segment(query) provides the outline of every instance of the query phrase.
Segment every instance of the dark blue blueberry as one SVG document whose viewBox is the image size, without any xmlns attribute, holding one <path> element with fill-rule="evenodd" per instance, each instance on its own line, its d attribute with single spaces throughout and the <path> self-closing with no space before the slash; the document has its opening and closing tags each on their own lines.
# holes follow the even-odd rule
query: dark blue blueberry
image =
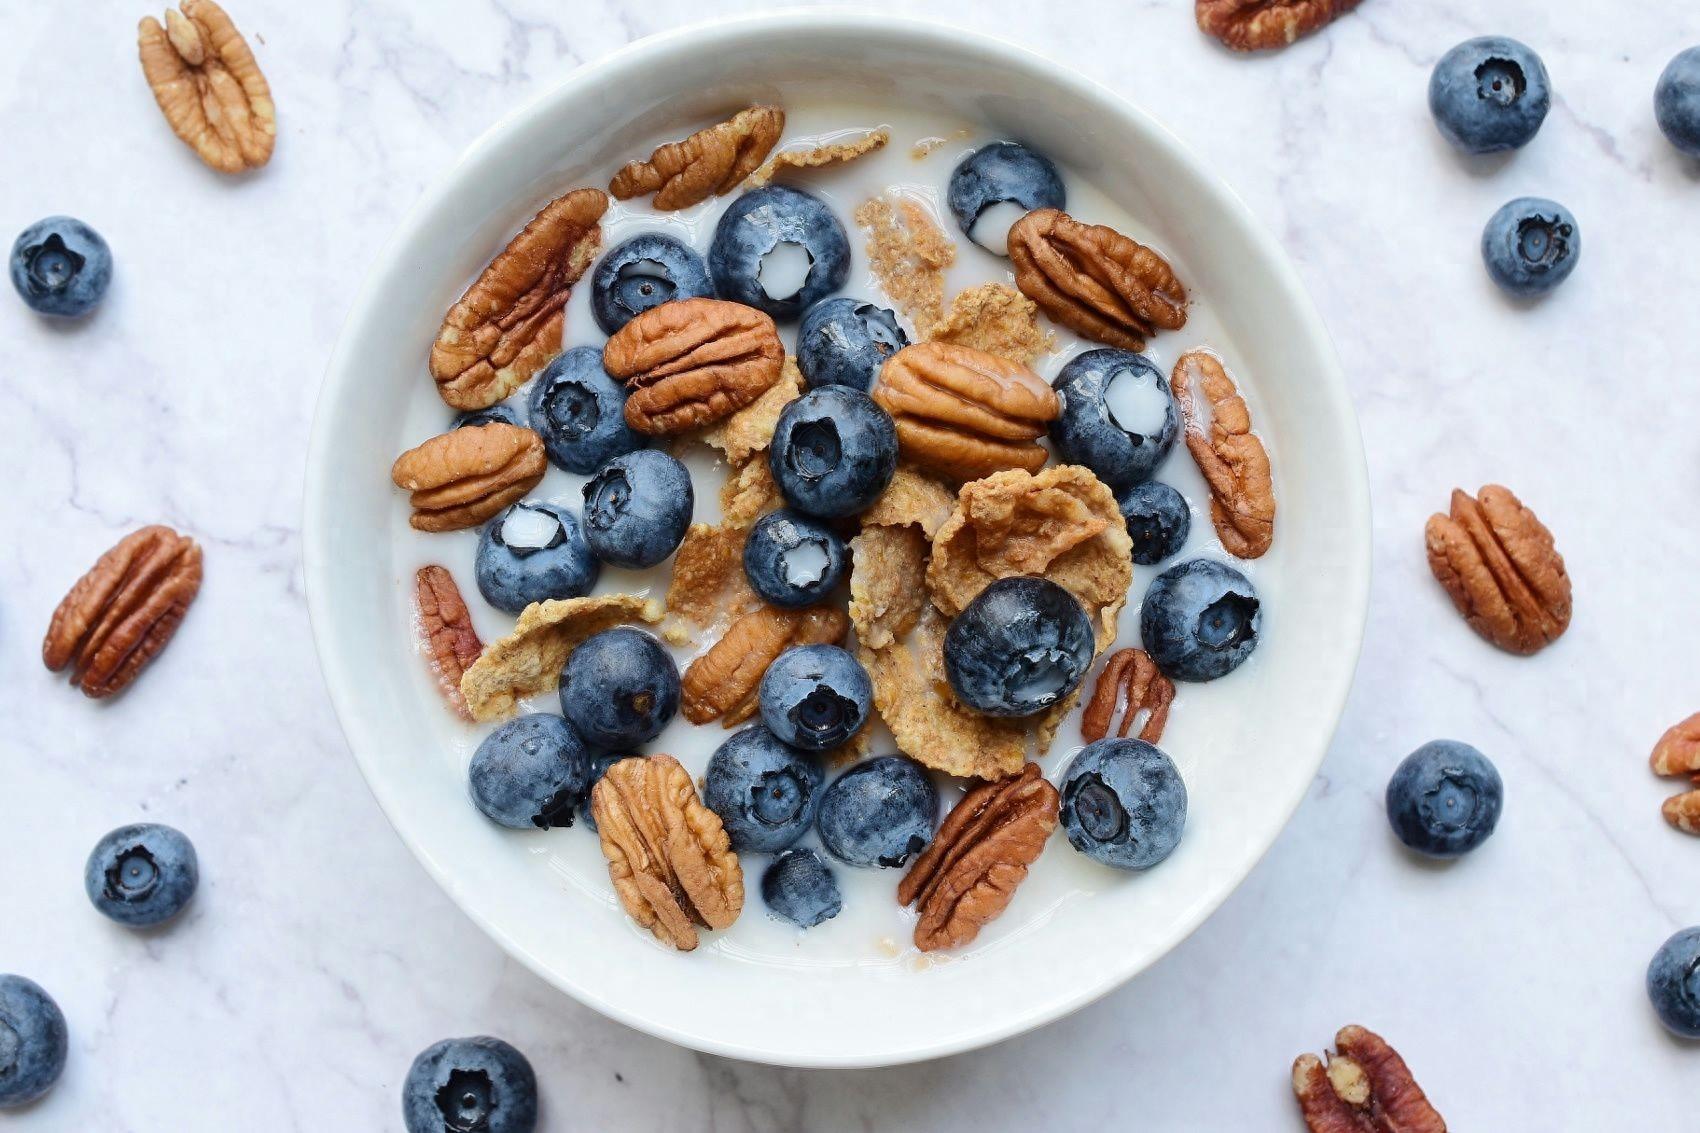
<svg viewBox="0 0 1700 1133">
<path fill-rule="evenodd" d="M 1436 65 L 1429 84 L 1429 108 L 1440 131 L 1455 147 L 1468 154 L 1482 154 L 1519 148 L 1534 138 L 1549 111 L 1551 99 L 1547 72 L 1539 56 L 1527 46 L 1508 37 L 1490 36 L 1467 40 L 1447 52 Z"/>
<path fill-rule="evenodd" d="M 1157 481 L 1146 481 L 1118 495 L 1117 502 L 1133 544 L 1131 555 L 1133 562 L 1140 565 L 1154 565 L 1180 552 L 1188 536 L 1191 520 L 1190 510 L 1183 496 L 1173 487 Z"/>
<path fill-rule="evenodd" d="M 468 411 L 457 416 L 452 423 L 451 429 L 481 426 L 492 423 L 503 423 L 522 427 L 526 424 L 520 418 L 519 411 L 512 405 L 502 403 L 483 409 Z"/>
<path fill-rule="evenodd" d="M 653 635 L 631 626 L 620 626 L 595 634 L 571 652 L 559 678 L 559 697 L 564 716 L 588 743 L 604 750 L 646 743 L 660 733 L 678 710 L 681 689 L 679 673 L 672 656 Z"/>
<path fill-rule="evenodd" d="M 1149 479 L 1173 446 L 1180 429 L 1180 415 L 1164 374 L 1144 356 L 1120 349 L 1099 348 L 1077 355 L 1064 366 L 1053 385 L 1062 402 L 1062 414 L 1049 425 L 1052 447 L 1060 461 L 1088 467 L 1114 491 L 1120 492 Z"/>
<path fill-rule="evenodd" d="M 804 393 L 785 407 L 776 425 L 769 452 L 770 469 L 781 492 L 792 508 L 804 513 L 829 519 L 861 513 L 876 500 L 893 478 L 898 460 L 897 432 L 892 417 L 866 393 L 844 386 L 827 386 Z"/>
<path fill-rule="evenodd" d="M 488 524 L 482 534 L 476 554 L 475 573 L 480 592 L 494 607 L 516 614 L 535 601 L 586 596 L 595 585 L 601 568 L 585 540 L 578 520 L 563 507 L 540 501 L 522 501 L 511 506 Z"/>
<path fill-rule="evenodd" d="M 816 604 L 829 595 L 842 579 L 846 565 L 846 550 L 843 540 L 824 524 L 786 508 L 763 515 L 747 535 L 743 551 L 743 563 L 747 580 L 756 594 L 777 607 L 795 608 Z"/>
<path fill-rule="evenodd" d="M 1443 740 L 1426 743 L 1403 760 L 1388 783 L 1385 804 L 1394 833 L 1409 848 L 1428 857 L 1454 859 L 1476 848 L 1493 833 L 1502 811 L 1503 784 L 1494 765 L 1474 747 L 1456 741 Z"/>
<path fill-rule="evenodd" d="M 1518 298 L 1530 298 L 1545 294 L 1563 282 L 1575 268 L 1581 253 L 1581 231 L 1570 211 L 1555 202 L 1539 198 L 1519 198 L 1502 207 L 1489 221 L 1482 235 L 1481 250 L 1489 275 L 1506 293 Z"/>
<path fill-rule="evenodd" d="M 1690 927 L 1671 936 L 1655 955 L 1648 968 L 1646 979 L 1647 992 L 1661 1021 L 1672 1033 L 1687 1039 L 1700 1039 L 1700 927 Z"/>
<path fill-rule="evenodd" d="M 719 297 L 760 309 L 778 321 L 796 319 L 808 307 L 842 287 L 850 269 L 850 246 L 843 226 L 824 202 L 811 194 L 784 185 L 771 185 L 742 194 L 718 221 L 708 260 Z"/>
<path fill-rule="evenodd" d="M 947 680 L 958 698 L 970 708 L 989 715 L 1015 717 L 1039 713 L 1068 695 L 1079 685 L 1095 656 L 1092 623 L 1079 601 L 1059 585 L 1037 576 L 1000 579 L 984 589 L 950 624 L 945 637 L 943 657 Z"/>
<path fill-rule="evenodd" d="M 21 232 L 13 245 L 9 264 L 12 283 L 27 305 L 40 314 L 68 318 L 83 316 L 100 303 L 110 283 L 113 263 L 108 245 L 96 231 L 72 217 L 52 216 L 36 222 Z"/>
<path fill-rule="evenodd" d="M 470 789 L 475 803 L 490 819 L 504 826 L 519 829 L 571 826 L 574 812 L 588 791 L 589 757 L 583 740 L 564 719 L 548 713 L 531 713 L 506 721 L 482 740 L 471 761 L 469 772 Z"/>
<path fill-rule="evenodd" d="M 505 1041 L 487 1036 L 442 1040 L 420 1053 L 411 1065 L 401 1092 L 406 1133 L 533 1133 L 538 1123 L 538 1096 L 535 1072 L 523 1054 Z"/>
<path fill-rule="evenodd" d="M 812 822 L 822 793 L 823 773 L 817 761 L 780 740 L 759 723 L 736 732 L 719 747 L 709 759 L 704 779 L 704 803 L 720 816 L 735 851 L 775 852 L 796 843 Z"/>
<path fill-rule="evenodd" d="M 1095 860 L 1118 869 L 1146 870 L 1165 860 L 1181 841 L 1187 814 L 1187 789 L 1173 761 L 1156 746 L 1135 738 L 1102 739 L 1086 746 L 1070 762 L 1062 785 L 1059 819 L 1072 847 Z"/>
<path fill-rule="evenodd" d="M 1663 72 L 1655 90 L 1655 115 L 1661 130 L 1673 146 L 1690 157 L 1700 158 L 1700 47 L 1692 47 L 1678 54 Z"/>
<path fill-rule="evenodd" d="M 68 1035 L 64 1016 L 55 1002 L 40 986 L 25 977 L 0 973 L 0 1109 L 21 1107 L 45 1095 L 59 1079 L 65 1067 L 68 1049 Z"/>
<path fill-rule="evenodd" d="M 645 447 L 645 439 L 627 425 L 624 413 L 627 390 L 603 369 L 600 349 L 583 345 L 559 354 L 534 380 L 529 397 L 529 422 L 542 438 L 550 460 L 564 470 L 587 476 L 609 459 Z"/>
<path fill-rule="evenodd" d="M 628 568 L 647 568 L 659 564 L 677 549 L 692 518 L 695 494 L 688 469 L 676 458 L 657 450 L 641 450 L 609 460 L 583 487 L 585 536 L 592 553 L 605 562 Z"/>
<path fill-rule="evenodd" d="M 831 644 L 812 644 L 789 648 L 769 665 L 759 685 L 760 714 L 767 727 L 784 742 L 804 749 L 822 751 L 845 743 L 863 727 L 871 709 L 872 689 L 870 678 L 861 664 L 847 650 Z"/>
<path fill-rule="evenodd" d="M 803 929 L 811 928 L 835 917 L 842 909 L 842 898 L 832 871 L 813 849 L 789 849 L 776 856 L 763 873 L 760 884 L 762 899 L 775 915 Z"/>
<path fill-rule="evenodd" d="M 926 846 L 933 836 L 938 813 L 937 789 L 923 767 L 907 756 L 888 755 L 858 763 L 829 784 L 820 801 L 816 827 L 826 851 L 850 865 L 900 867 Z"/>
<path fill-rule="evenodd" d="M 111 831 L 96 844 L 85 865 L 85 892 L 97 910 L 112 920 L 128 926 L 145 927 L 161 924 L 179 914 L 194 895 L 199 881 L 198 858 L 190 839 L 174 828 L 159 824 L 133 824 Z"/>
<path fill-rule="evenodd" d="M 810 388 L 841 385 L 868 392 L 885 360 L 910 342 L 892 310 L 849 296 L 821 300 L 806 310 L 797 336 L 797 363 Z"/>
<path fill-rule="evenodd" d="M 1046 208 L 1065 209 L 1067 195 L 1056 166 L 1045 155 L 1014 142 L 1003 141 L 989 144 L 964 157 L 952 173 L 947 191 L 949 207 L 962 231 L 971 241 L 998 255 L 1005 255 L 1008 228 L 1026 212 Z M 979 228 L 983 218 L 988 223 L 984 231 Z"/>
<path fill-rule="evenodd" d="M 579 816 L 588 828 L 593 831 L 598 830 L 591 803 L 591 797 L 595 787 L 605 775 L 608 769 L 621 760 L 638 756 L 633 750 L 608 753 L 598 753 L 589 757 L 589 772 L 583 798 L 578 810 Z"/>
<path fill-rule="evenodd" d="M 1173 566 L 1159 574 L 1146 591 L 1141 612 L 1141 642 L 1160 670 L 1172 679 L 1206 682 L 1228 674 L 1245 661 L 1257 646 L 1261 622 L 1260 603 L 1253 585 L 1240 571 L 1215 560 L 1194 559 Z"/>
<path fill-rule="evenodd" d="M 594 270 L 592 278 L 591 309 L 596 322 L 605 334 L 613 335 L 635 316 L 671 300 L 710 296 L 714 293 L 705 262 L 692 248 L 672 236 L 650 233 L 632 237 L 606 252 Z"/>
</svg>

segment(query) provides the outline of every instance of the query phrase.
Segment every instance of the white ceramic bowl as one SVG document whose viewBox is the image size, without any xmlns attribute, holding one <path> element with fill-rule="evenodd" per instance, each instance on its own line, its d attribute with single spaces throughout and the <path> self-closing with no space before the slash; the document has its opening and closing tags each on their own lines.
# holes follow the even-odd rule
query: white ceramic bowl
<svg viewBox="0 0 1700 1133">
<path fill-rule="evenodd" d="M 732 1056 L 806 1066 L 866 1066 L 912 1061 L 981 1046 L 1052 1020 L 1113 989 L 1179 943 L 1243 880 L 1283 827 L 1319 766 L 1348 691 L 1362 635 L 1369 576 L 1368 496 L 1361 443 L 1341 372 L 1325 331 L 1278 246 L 1256 225 L 1244 206 L 1154 121 L 1113 94 L 1021 48 L 986 37 L 895 17 L 791 13 L 720 22 L 646 40 L 575 72 L 487 132 L 416 206 L 377 263 L 350 315 L 321 395 L 306 474 L 305 563 L 311 614 L 329 690 L 355 756 L 386 815 L 432 875 L 505 949 L 551 983 L 609 1016 L 681 1044 Z M 532 872 L 514 870 L 499 833 L 470 805 L 462 781 L 418 771 L 441 707 L 421 688 L 387 528 L 398 512 L 386 469 L 401 445 L 398 408 L 428 379 L 424 362 L 441 314 L 472 275 L 542 201 L 573 184 L 598 183 L 631 152 L 631 139 L 690 127 L 726 108 L 839 89 L 940 106 L 1037 142 L 1114 198 L 1120 187 L 1185 269 L 1189 289 L 1208 298 L 1256 379 L 1263 430 L 1279 456 L 1279 542 L 1293 558 L 1278 607 L 1268 609 L 1258 662 L 1271 670 L 1229 720 L 1211 721 L 1212 752 L 1189 772 L 1194 803 L 1183 852 L 1134 884 L 1071 903 L 971 959 L 921 972 L 873 965 L 776 970 L 635 946 L 629 928 L 612 915 L 542 915 Z"/>
</svg>

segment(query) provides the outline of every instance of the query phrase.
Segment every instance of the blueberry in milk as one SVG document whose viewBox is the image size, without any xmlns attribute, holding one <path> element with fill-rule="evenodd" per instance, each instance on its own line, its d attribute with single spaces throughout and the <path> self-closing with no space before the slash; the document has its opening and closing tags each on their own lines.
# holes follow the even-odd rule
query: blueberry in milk
<svg viewBox="0 0 1700 1133">
<path fill-rule="evenodd" d="M 1055 164 L 1040 152 L 1015 142 L 1000 141 L 979 148 L 963 159 L 951 174 L 948 190 L 948 206 L 964 234 L 974 243 L 998 256 L 1007 255 L 1007 235 L 1011 226 L 1029 211 L 1043 208 L 1066 209 L 1066 191 Z"/>
<path fill-rule="evenodd" d="M 832 385 L 808 391 L 785 407 L 775 428 L 768 455 L 770 470 L 783 497 L 793 509 L 815 517 L 833 518 L 851 516 L 868 508 L 890 484 L 898 463 L 898 435 L 892 416 L 866 393 L 848 386 Z"/>
<path fill-rule="evenodd" d="M 844 286 L 850 266 L 850 245 L 844 227 L 824 201 L 809 193 L 783 185 L 770 185 L 744 193 L 720 217 L 710 249 L 709 263 L 718 296 L 751 306 L 780 321 L 795 320 L 811 305 Z"/>
<path fill-rule="evenodd" d="M 1103 348 L 1084 352 L 1067 362 L 1052 385 L 1062 403 L 1061 415 L 1048 427 L 1053 449 L 1060 462 L 1080 464 L 1092 470 L 1113 491 L 1121 492 L 1150 478 L 1172 448 L 1180 430 L 1180 414 L 1164 374 L 1145 356 L 1121 349 Z"/>
<path fill-rule="evenodd" d="M 539 501 L 523 501 L 508 508 L 486 526 L 480 538 L 475 561 L 475 575 L 481 595 L 495 607 L 514 614 L 536 601 L 585 596 L 595 585 L 601 566 L 591 552 L 576 516 L 556 505 Z"/>
<path fill-rule="evenodd" d="M 613 335 L 634 317 L 654 307 L 676 299 L 713 296 L 713 288 L 706 265 L 701 256 L 683 242 L 666 234 L 644 233 L 621 242 L 603 255 L 592 274 L 591 310 L 598 325 L 605 334 Z"/>
<path fill-rule="evenodd" d="M 763 515 L 749 532 L 743 551 L 743 565 L 749 585 L 761 598 L 778 607 L 795 608 L 815 604 L 828 596 L 842 579 L 846 568 L 846 547 L 835 531 L 818 521 L 785 508 Z"/>
</svg>

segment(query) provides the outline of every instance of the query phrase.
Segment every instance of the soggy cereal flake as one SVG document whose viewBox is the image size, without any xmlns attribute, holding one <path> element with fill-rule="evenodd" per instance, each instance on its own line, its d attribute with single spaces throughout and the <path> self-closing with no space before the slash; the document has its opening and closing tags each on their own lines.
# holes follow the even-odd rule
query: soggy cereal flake
<svg viewBox="0 0 1700 1133">
<path fill-rule="evenodd" d="M 1008 283 L 987 283 L 958 292 L 944 316 L 930 329 L 929 338 L 972 348 L 1031 366 L 1039 357 L 1057 350 L 1055 335 L 1040 325 L 1037 304 Z"/>
<path fill-rule="evenodd" d="M 908 466 L 900 466 L 884 492 L 861 517 L 863 527 L 890 527 L 917 524 L 930 539 L 951 515 L 956 503 L 955 497 L 942 483 Z"/>
<path fill-rule="evenodd" d="M 561 669 L 572 650 L 584 640 L 613 626 L 638 622 L 658 623 L 662 616 L 662 603 L 633 595 L 616 594 L 532 603 L 521 613 L 512 633 L 490 644 L 462 676 L 461 691 L 475 720 L 492 721 L 513 713 L 519 700 L 556 688 Z"/>
<path fill-rule="evenodd" d="M 698 629 L 710 626 L 724 611 L 734 616 L 754 607 L 758 600 L 747 583 L 742 566 L 742 552 L 747 532 L 746 526 L 693 524 L 688 530 L 675 556 L 672 578 L 665 599 L 667 613 Z M 689 631 L 677 625 L 669 627 L 675 637 Z"/>
<path fill-rule="evenodd" d="M 852 562 L 849 614 L 860 644 L 873 650 L 900 644 L 916 623 L 928 601 L 923 584 L 929 544 L 922 529 L 912 524 L 865 527 L 850 543 Z"/>
<path fill-rule="evenodd" d="M 956 248 L 918 201 L 893 193 L 870 199 L 858 208 L 853 219 L 868 232 L 867 251 L 871 269 L 889 300 L 910 318 L 922 338 L 939 319 L 943 306 L 944 270 L 955 262 Z"/>
<path fill-rule="evenodd" d="M 775 154 L 748 179 L 746 188 L 761 187 L 786 170 L 815 168 L 848 162 L 883 147 L 890 142 L 891 134 L 889 128 L 882 127 L 871 131 L 834 135 L 838 140 L 825 141 L 807 149 L 783 151 Z"/>
<path fill-rule="evenodd" d="M 803 389 L 803 379 L 794 357 L 787 356 L 778 380 L 754 402 L 697 435 L 697 439 L 723 452 L 732 466 L 742 466 L 753 456 L 769 447 L 779 417 L 786 405 L 800 395 Z"/>
</svg>

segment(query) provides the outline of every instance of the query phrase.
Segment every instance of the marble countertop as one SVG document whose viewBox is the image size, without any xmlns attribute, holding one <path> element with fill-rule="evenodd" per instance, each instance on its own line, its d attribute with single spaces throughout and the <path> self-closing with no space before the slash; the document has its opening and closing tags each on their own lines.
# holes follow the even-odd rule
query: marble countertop
<svg viewBox="0 0 1700 1133">
<path fill-rule="evenodd" d="M 1700 921 L 1700 844 L 1667 829 L 1644 757 L 1664 726 L 1700 707 L 1692 645 L 1700 608 L 1681 588 L 1700 545 L 1689 502 L 1699 458 L 1694 321 L 1700 178 L 1656 133 L 1650 91 L 1667 58 L 1700 39 L 1700 9 L 1671 0 L 1617 6 L 1606 21 L 1591 0 L 1502 0 L 1490 16 L 1459 0 L 1370 0 L 1324 35 L 1271 58 L 1233 59 L 1197 34 L 1186 0 L 907 4 L 1030 44 L 1142 103 L 1201 153 L 1281 238 L 1336 336 L 1361 417 L 1375 492 L 1375 584 L 1362 666 L 1338 736 L 1306 803 L 1266 860 L 1198 934 L 1140 978 L 1062 1023 L 978 1053 L 895 1070 L 842 1073 L 778 1070 L 694 1054 L 601 1019 L 512 963 L 436 888 L 387 826 L 347 752 L 318 675 L 300 582 L 301 463 L 318 384 L 353 291 L 404 209 L 497 116 L 578 65 L 705 10 L 689 0 L 229 0 L 273 85 L 282 124 L 275 160 L 258 176 L 213 176 L 166 132 L 134 62 L 135 3 L 23 5 L 7 19 L 8 65 L 0 68 L 0 231 L 64 211 L 99 227 L 117 251 L 116 284 L 87 326 L 52 327 L 0 296 L 0 476 L 0 692 L 0 969 L 32 976 L 58 997 L 73 1030 L 69 1071 L 49 1100 L 0 1125 L 32 1130 L 399 1129 L 398 1084 L 416 1050 L 445 1035 L 494 1031 L 525 1050 L 542 1078 L 548 1130 L 1105 1128 L 1136 1112 L 1143 1130 L 1299 1129 L 1286 1068 L 1348 1021 L 1369 1024 L 1398 1045 L 1455 1129 L 1691 1129 L 1700 1050 L 1665 1037 L 1641 991 L 1646 960 L 1672 930 Z M 42 671 L 35 643 L 68 582 L 124 531 L 154 520 L 190 531 L 207 546 L 207 584 L 177 643 L 128 697 L 97 707 Z M 1561 643 L 1531 661 L 1495 653 L 1453 616 L 1423 563 L 1421 525 L 1454 488 L 1510 483 L 1554 529 L 1576 584 L 1576 620 Z M 1458 39 L 1512 33 L 1542 51 L 1555 82 L 1554 110 L 1536 143 L 1510 160 L 1460 160 L 1427 122 L 1427 71 Z M 1384 781 L 1406 751 L 1437 735 L 1475 742 L 1499 763 L 1509 795 L 1500 833 L 1468 861 L 1429 869 L 1398 850 L 1381 811 Z M 80 886 L 81 861 L 101 832 L 137 818 L 178 823 L 199 845 L 205 888 L 182 925 L 137 937 L 93 915 Z M 1526 193 L 1563 199 L 1587 232 L 1582 266 L 1560 293 L 1529 309 L 1499 298 L 1475 252 L 1481 224 L 1501 202 Z"/>
</svg>

